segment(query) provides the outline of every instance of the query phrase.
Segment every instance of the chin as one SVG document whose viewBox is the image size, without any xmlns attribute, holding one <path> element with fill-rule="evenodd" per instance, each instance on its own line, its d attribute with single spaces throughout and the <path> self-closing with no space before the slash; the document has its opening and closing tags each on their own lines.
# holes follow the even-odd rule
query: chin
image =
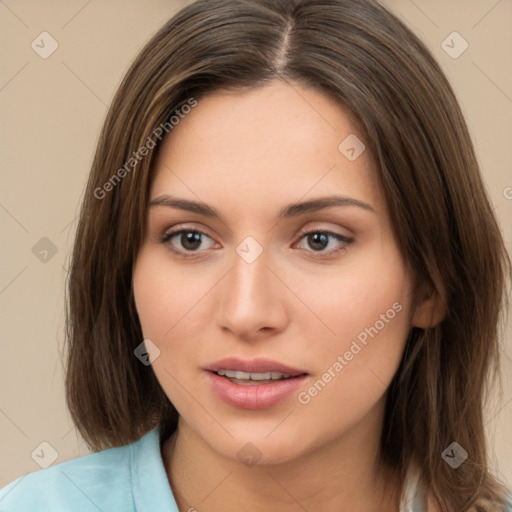
<svg viewBox="0 0 512 512">
<path fill-rule="evenodd" d="M 299 432 L 293 435 L 283 429 L 280 435 L 273 431 L 269 436 L 270 429 L 257 429 L 249 430 L 245 429 L 237 434 L 232 432 L 233 438 L 225 436 L 214 439 L 203 438 L 210 448 L 227 459 L 230 459 L 236 462 L 240 462 L 249 467 L 256 465 L 260 466 L 281 464 L 286 463 L 298 458 L 308 451 L 305 444 L 304 435 Z"/>
</svg>

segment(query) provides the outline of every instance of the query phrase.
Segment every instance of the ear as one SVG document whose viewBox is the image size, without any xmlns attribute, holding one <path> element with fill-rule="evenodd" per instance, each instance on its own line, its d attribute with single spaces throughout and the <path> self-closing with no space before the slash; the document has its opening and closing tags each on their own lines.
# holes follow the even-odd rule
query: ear
<svg viewBox="0 0 512 512">
<path fill-rule="evenodd" d="M 414 311 L 412 319 L 412 326 L 424 329 L 434 327 L 440 323 L 446 316 L 447 312 L 447 304 L 440 294 L 434 290 L 431 289 L 420 294 L 419 295 Z"/>
</svg>

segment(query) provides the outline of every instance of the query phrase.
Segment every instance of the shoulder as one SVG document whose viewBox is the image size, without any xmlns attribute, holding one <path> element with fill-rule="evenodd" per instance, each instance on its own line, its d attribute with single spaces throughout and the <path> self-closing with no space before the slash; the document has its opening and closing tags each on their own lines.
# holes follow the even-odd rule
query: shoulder
<svg viewBox="0 0 512 512">
<path fill-rule="evenodd" d="M 110 510 L 122 510 L 128 512 L 134 510 L 131 480 L 131 460 L 132 447 L 141 441 L 135 443 L 90 454 L 21 476 L 0 490 L 0 512 L 27 512 L 36 510 L 40 512 L 61 512 L 73 510 L 87 511 Z"/>
</svg>

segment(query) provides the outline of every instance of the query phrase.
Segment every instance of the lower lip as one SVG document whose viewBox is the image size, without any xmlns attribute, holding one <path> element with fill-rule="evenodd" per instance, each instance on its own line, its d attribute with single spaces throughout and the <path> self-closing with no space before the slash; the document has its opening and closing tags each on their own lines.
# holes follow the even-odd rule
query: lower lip
<svg viewBox="0 0 512 512">
<path fill-rule="evenodd" d="M 307 375 L 303 375 L 283 380 L 278 380 L 272 383 L 261 384 L 241 385 L 232 382 L 228 379 L 220 376 L 216 373 L 207 371 L 213 391 L 219 396 L 219 398 L 229 405 L 240 409 L 255 410 L 268 409 L 278 404 L 283 401 L 299 389 L 307 377 Z"/>
</svg>

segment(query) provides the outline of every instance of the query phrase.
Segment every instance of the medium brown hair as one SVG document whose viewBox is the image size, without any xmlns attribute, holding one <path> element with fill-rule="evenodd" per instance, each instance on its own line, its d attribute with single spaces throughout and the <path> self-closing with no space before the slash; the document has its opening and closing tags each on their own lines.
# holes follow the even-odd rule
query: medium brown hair
<svg viewBox="0 0 512 512">
<path fill-rule="evenodd" d="M 499 363 L 499 323 L 510 273 L 510 262 L 483 183 L 469 132 L 452 88 L 428 49 L 398 18 L 374 0 L 200 0 L 189 5 L 168 21 L 144 47 L 126 74 L 112 102 L 99 139 L 80 214 L 68 280 L 66 398 L 74 423 L 92 450 L 129 444 L 159 424 L 167 436 L 176 429 L 178 414 L 160 386 L 150 366 L 143 365 L 133 354 L 143 337 L 133 297 L 132 272 L 145 233 L 149 190 L 159 144 L 129 169 L 125 165 L 148 140 L 185 103 L 221 89 L 236 90 L 259 87 L 276 79 L 317 89 L 347 108 L 358 121 L 386 198 L 398 248 L 419 282 L 434 292 L 448 305 L 445 319 L 433 328 L 411 328 L 399 369 L 389 387 L 381 443 L 381 459 L 397 470 L 403 480 L 412 464 L 420 469 L 421 480 L 435 496 L 442 511 L 501 510 L 505 489 L 489 471 L 484 431 L 483 405 Z M 468 452 L 468 459 L 454 471 L 440 455 L 454 440 Z"/>
</svg>

